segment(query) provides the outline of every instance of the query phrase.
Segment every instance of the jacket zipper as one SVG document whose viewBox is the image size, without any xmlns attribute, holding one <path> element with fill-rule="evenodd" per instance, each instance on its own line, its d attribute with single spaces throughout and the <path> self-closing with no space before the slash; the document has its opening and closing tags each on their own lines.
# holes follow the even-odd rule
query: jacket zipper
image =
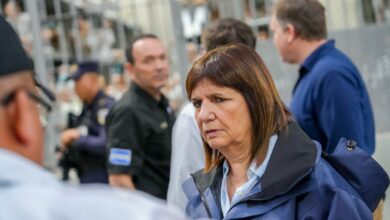
<svg viewBox="0 0 390 220">
<path fill-rule="evenodd" d="M 199 187 L 196 183 L 195 178 L 192 173 L 191 175 L 194 181 L 194 183 L 198 191 L 202 202 L 205 207 L 207 213 L 209 218 L 213 217 L 211 215 L 211 212 L 205 197 L 203 193 L 201 191 Z"/>
</svg>

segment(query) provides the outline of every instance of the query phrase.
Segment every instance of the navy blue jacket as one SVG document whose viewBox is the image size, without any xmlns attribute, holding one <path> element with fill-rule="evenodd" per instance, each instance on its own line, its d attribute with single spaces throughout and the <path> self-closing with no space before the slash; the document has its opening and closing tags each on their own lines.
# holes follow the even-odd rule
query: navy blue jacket
<svg viewBox="0 0 390 220">
<path fill-rule="evenodd" d="M 334 40 L 331 40 L 326 43 L 315 50 L 304 62 L 299 71 L 300 75 L 294 89 L 290 109 L 295 119 L 305 132 L 314 140 L 320 142 L 325 152 L 331 153 L 341 137 L 355 140 L 359 143 L 363 150 L 372 155 L 375 149 L 375 130 L 373 112 L 367 90 L 360 74 L 358 70 L 348 57 L 336 48 Z"/>
<path fill-rule="evenodd" d="M 389 184 L 389 178 L 385 172 L 367 153 L 356 147 L 356 142 L 342 139 L 332 154 L 321 156 L 321 147 L 317 142 L 313 142 L 299 127 L 296 123 L 291 123 L 278 134 L 278 139 L 265 172 L 259 183 L 240 201 L 234 204 L 223 218 L 219 199 L 222 179 L 222 170 L 221 165 L 208 173 L 199 171 L 182 185 L 189 201 L 185 212 L 192 218 L 206 217 L 216 219 L 347 219 L 372 219 L 372 213 L 375 209 Z"/>
<path fill-rule="evenodd" d="M 106 168 L 106 146 L 107 138 L 105 128 L 105 119 L 110 109 L 115 103 L 114 99 L 104 94 L 103 91 L 100 90 L 90 105 L 84 104 L 83 109 L 77 120 L 78 128 L 84 127 L 86 134 L 82 134 L 71 146 L 79 153 L 79 169 L 78 169 L 80 181 L 82 183 L 108 183 L 108 178 Z"/>
</svg>

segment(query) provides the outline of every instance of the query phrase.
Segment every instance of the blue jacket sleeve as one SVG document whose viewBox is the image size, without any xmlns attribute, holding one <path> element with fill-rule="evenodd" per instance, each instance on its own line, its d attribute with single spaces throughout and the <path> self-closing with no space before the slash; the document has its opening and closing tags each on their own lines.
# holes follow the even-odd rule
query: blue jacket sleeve
<svg viewBox="0 0 390 220">
<path fill-rule="evenodd" d="M 326 74 L 323 79 L 317 95 L 316 106 L 317 115 L 322 129 L 326 135 L 327 145 L 323 146 L 328 153 L 332 152 L 340 139 L 342 137 L 355 140 L 362 146 L 364 145 L 364 134 L 365 130 L 363 122 L 364 122 L 363 116 L 361 92 L 357 83 L 353 78 L 346 73 L 333 71 Z"/>
</svg>

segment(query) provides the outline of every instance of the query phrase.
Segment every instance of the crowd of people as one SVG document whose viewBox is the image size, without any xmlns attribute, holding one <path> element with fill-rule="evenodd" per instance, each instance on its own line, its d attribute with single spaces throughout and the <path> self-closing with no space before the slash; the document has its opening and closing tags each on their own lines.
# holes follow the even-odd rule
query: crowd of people
<svg viewBox="0 0 390 220">
<path fill-rule="evenodd" d="M 279 0 L 274 5 L 271 22 L 274 43 L 284 62 L 300 65 L 299 76 L 294 88 L 292 100 L 288 107 L 281 99 L 271 75 L 260 55 L 267 51 L 256 51 L 256 36 L 250 26 L 236 19 L 224 18 L 207 25 L 202 32 L 201 40 L 203 51 L 197 55 L 188 73 L 185 86 L 189 102 L 179 111 L 173 108 L 164 90 L 168 83 L 170 68 L 169 56 L 163 42 L 154 34 L 141 34 L 133 39 L 126 50 L 126 63 L 123 68 L 130 79 L 130 84 L 118 76 L 113 87 L 105 90 L 101 82 L 99 63 L 93 59 L 79 62 L 73 72 L 62 79 L 64 84 L 72 82 L 75 94 L 82 103 L 80 114 L 67 114 L 67 125 L 61 132 L 58 150 L 58 163 L 62 170 L 62 180 L 69 180 L 69 170 L 75 169 L 81 186 L 74 186 L 60 180 L 41 167 L 43 162 L 44 123 L 56 96 L 36 78 L 33 64 L 14 28 L 0 14 L 0 165 L 0 214 L 0 219 L 108 219 L 123 218 L 148 219 L 380 219 L 389 182 L 388 174 L 371 156 L 375 150 L 375 128 L 372 108 L 366 87 L 359 71 L 348 57 L 335 47 L 335 41 L 327 37 L 325 10 L 318 0 Z"/>
</svg>

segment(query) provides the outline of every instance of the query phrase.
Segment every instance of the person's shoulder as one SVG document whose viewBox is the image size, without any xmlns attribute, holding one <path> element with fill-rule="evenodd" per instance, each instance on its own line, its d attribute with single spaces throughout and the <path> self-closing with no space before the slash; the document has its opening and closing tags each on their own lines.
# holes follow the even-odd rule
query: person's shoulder
<svg viewBox="0 0 390 220">
<path fill-rule="evenodd" d="M 109 96 L 105 94 L 104 93 L 98 101 L 98 108 L 109 108 L 113 107 L 115 103 L 115 99 L 110 96 Z"/>
<path fill-rule="evenodd" d="M 77 188 L 72 194 L 79 198 L 80 203 L 76 205 L 79 208 L 85 206 L 85 210 L 89 210 L 89 215 L 98 217 L 100 219 L 104 219 L 123 218 L 123 216 L 130 218 L 135 218 L 156 219 L 160 216 L 169 217 L 169 219 L 184 219 L 184 215 L 177 210 L 171 207 L 168 207 L 164 202 L 149 195 L 138 191 L 129 191 L 117 188 L 112 188 L 98 185 L 100 186 L 86 186 L 81 189 Z M 84 200 L 90 200 L 88 202 Z M 103 218 L 104 215 L 107 218 Z M 101 211 L 96 211 L 98 209 Z"/>
<path fill-rule="evenodd" d="M 178 116 L 177 115 L 177 120 L 179 120 L 181 118 L 194 118 L 195 114 L 195 110 L 194 106 L 190 103 L 187 103 L 181 110 Z"/>
<path fill-rule="evenodd" d="M 114 103 L 108 114 L 107 119 L 110 123 L 115 122 L 119 122 L 127 118 L 131 118 L 136 113 L 134 105 L 132 105 L 126 100 L 122 98 L 118 102 Z"/>
<path fill-rule="evenodd" d="M 349 57 L 344 53 L 340 50 L 336 48 L 334 48 L 323 55 L 318 61 L 313 69 L 316 71 L 323 73 L 324 77 L 328 72 L 333 72 L 339 74 L 351 73 L 351 72 L 355 73 L 358 72 L 358 71 L 355 65 Z"/>
<path fill-rule="evenodd" d="M 123 94 L 123 95 L 118 101 L 114 102 L 114 104 L 111 110 L 112 113 L 120 112 L 125 111 L 133 111 L 133 110 L 136 106 L 133 101 L 133 97 L 129 93 L 129 91 L 128 91 Z"/>
<path fill-rule="evenodd" d="M 141 192 L 137 191 L 129 191 L 116 188 L 111 188 L 104 185 L 72 186 L 64 184 L 60 186 L 48 186 L 43 188 L 40 186 L 19 187 L 5 194 L 0 200 L 7 198 L 8 202 L 4 203 L 5 207 L 9 207 L 9 213 L 2 213 L 0 216 L 15 217 L 15 208 L 19 209 L 18 213 L 28 213 L 29 219 L 41 219 L 43 213 L 49 219 L 65 218 L 63 219 L 120 219 L 124 217 L 131 219 L 159 219 L 159 215 L 167 219 L 185 219 L 184 215 L 179 211 L 172 207 L 168 207 L 163 201 Z M 10 207 L 17 204 L 17 195 L 25 197 L 25 204 L 32 204 L 21 207 Z M 37 205 L 36 200 L 40 201 Z"/>
</svg>

